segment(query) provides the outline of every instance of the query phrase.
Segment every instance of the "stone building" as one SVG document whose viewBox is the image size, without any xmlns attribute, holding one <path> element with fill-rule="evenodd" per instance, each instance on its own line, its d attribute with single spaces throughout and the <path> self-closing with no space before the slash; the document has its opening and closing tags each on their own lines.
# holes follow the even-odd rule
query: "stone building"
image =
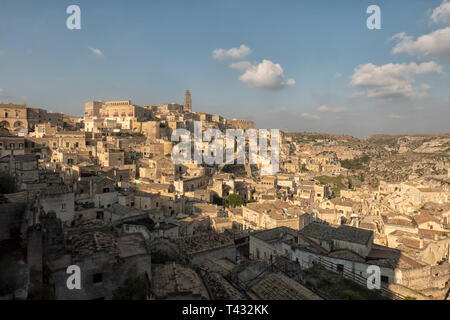
<svg viewBox="0 0 450 320">
<path fill-rule="evenodd" d="M 28 129 L 28 122 L 27 109 L 26 105 L 18 105 L 10 103 L 8 104 L 0 104 L 0 127 L 7 128 L 10 132 L 14 132 L 22 128 Z"/>
<path fill-rule="evenodd" d="M 186 90 L 184 97 L 184 110 L 188 112 L 191 112 L 192 110 L 192 101 L 191 94 L 189 90 Z"/>
<path fill-rule="evenodd" d="M 206 288 L 201 279 L 193 269 L 174 263 L 168 264 L 156 267 L 153 271 L 153 286 L 152 290 L 154 297 L 158 300 L 209 300 L 210 297 Z"/>
<path fill-rule="evenodd" d="M 40 195 L 39 200 L 39 207 L 44 213 L 48 213 L 52 212 L 56 214 L 56 218 L 58 218 L 62 222 L 66 224 L 70 224 L 74 220 L 75 212 L 75 197 L 73 192 L 69 192 L 62 187 L 60 188 L 51 188 L 43 190 Z"/>
<path fill-rule="evenodd" d="M 0 170 L 8 172 L 11 176 L 15 177 L 18 187 L 22 190 L 27 189 L 27 185 L 39 182 L 40 178 L 39 174 L 38 159 L 37 155 L 33 154 L 23 154 L 21 155 L 10 155 L 0 158 Z"/>
<path fill-rule="evenodd" d="M 8 134 L 0 134 L 0 158 L 9 155 L 13 154 L 16 155 L 23 155 L 25 151 L 25 139 L 24 137 L 16 136 Z"/>
<path fill-rule="evenodd" d="M 270 229 L 285 226 L 295 229 L 299 229 L 300 222 L 299 217 L 304 212 L 300 208 L 293 206 L 286 202 L 278 200 L 274 202 L 256 203 L 250 203 L 243 207 L 243 223 L 242 230 L 249 229 L 253 230 Z"/>
<path fill-rule="evenodd" d="M 151 259 L 144 238 L 141 234 L 129 234 L 118 236 L 106 230 L 94 230 L 69 232 L 68 239 L 70 246 L 67 254 L 52 260 L 49 264 L 55 289 L 56 298 L 62 300 L 110 300 L 115 298 L 115 294 L 119 288 L 126 286 L 127 279 L 138 279 L 145 285 L 146 289 L 141 298 L 147 298 L 151 279 Z M 81 290 L 69 290 L 67 286 L 67 266 L 76 264 L 81 270 Z"/>
</svg>

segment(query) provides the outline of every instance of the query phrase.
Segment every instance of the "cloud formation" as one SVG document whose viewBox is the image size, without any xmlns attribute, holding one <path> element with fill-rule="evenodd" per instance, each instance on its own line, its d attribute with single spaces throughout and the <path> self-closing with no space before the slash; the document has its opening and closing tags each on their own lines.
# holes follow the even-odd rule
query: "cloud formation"
<svg viewBox="0 0 450 320">
<path fill-rule="evenodd" d="M 431 15 L 431 18 L 434 23 L 450 23 L 450 3 L 446 0 L 444 0 L 441 5 L 434 9 Z"/>
<path fill-rule="evenodd" d="M 416 75 L 421 75 L 434 72 L 441 73 L 443 68 L 433 61 L 417 64 L 413 62 L 406 64 L 394 64 L 390 63 L 382 66 L 377 66 L 371 63 L 358 66 L 355 70 L 350 84 L 356 87 L 363 89 L 369 98 L 396 99 L 411 99 L 422 98 L 426 96 L 430 86 L 424 83 L 420 87 L 414 86 Z"/>
<path fill-rule="evenodd" d="M 252 50 L 245 45 L 243 44 L 238 48 L 232 48 L 228 50 L 222 49 L 221 48 L 213 50 L 212 54 L 214 58 L 218 60 L 233 59 L 242 59 L 246 57 L 251 54 Z"/>
<path fill-rule="evenodd" d="M 299 116 L 302 118 L 304 118 L 316 120 L 320 119 L 320 116 L 313 114 L 307 113 L 303 113 Z"/>
<path fill-rule="evenodd" d="M 229 67 L 233 69 L 244 71 L 244 73 L 240 75 L 239 80 L 245 83 L 252 88 L 272 90 L 280 89 L 295 84 L 295 80 L 291 78 L 287 79 L 285 78 L 283 69 L 280 65 L 264 58 L 261 63 L 252 63 L 245 60 L 233 62 L 229 64 Z M 232 48 L 228 50 L 222 49 L 215 49 L 213 52 L 213 57 L 218 60 L 235 59 L 241 59 L 251 54 L 252 51 L 246 46 L 243 44 L 238 48 Z"/>
<path fill-rule="evenodd" d="M 326 106 L 327 105 L 322 105 L 317 108 L 317 111 L 321 112 L 325 112 L 338 113 L 346 112 L 348 109 L 344 107 L 334 107 L 334 108 Z"/>
<path fill-rule="evenodd" d="M 253 88 L 266 89 L 274 90 L 283 88 L 287 86 L 295 84 L 295 80 L 291 78 L 289 79 L 285 79 L 284 72 L 280 64 L 276 64 L 269 60 L 264 59 L 261 63 L 255 65 L 251 65 L 246 68 L 244 73 L 238 79 Z"/>
<path fill-rule="evenodd" d="M 450 56 L 450 26 L 445 28 L 436 30 L 431 33 L 418 37 L 416 40 L 402 32 L 397 34 L 392 37 L 392 39 L 399 39 L 399 42 L 395 46 L 392 51 L 394 54 L 405 53 L 412 55 L 416 54 L 420 55 L 431 56 Z"/>
<path fill-rule="evenodd" d="M 408 117 L 404 115 L 402 115 L 391 113 L 390 115 L 389 113 L 387 117 L 391 119 L 405 119 Z"/>
<path fill-rule="evenodd" d="M 96 48 L 88 47 L 89 50 L 95 55 L 99 57 L 103 57 L 104 56 L 101 50 Z"/>
</svg>

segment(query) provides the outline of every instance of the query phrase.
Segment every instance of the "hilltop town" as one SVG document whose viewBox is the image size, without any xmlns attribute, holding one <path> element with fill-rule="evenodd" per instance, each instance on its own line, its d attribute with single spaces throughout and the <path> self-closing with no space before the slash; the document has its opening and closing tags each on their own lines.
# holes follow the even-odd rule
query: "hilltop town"
<svg viewBox="0 0 450 320">
<path fill-rule="evenodd" d="M 450 134 L 420 135 L 376 135 L 360 139 L 351 136 L 301 132 L 279 132 L 279 171 L 271 175 L 261 174 L 262 164 L 209 164 L 194 162 L 176 164 L 172 159 L 172 134 L 180 128 L 193 133 L 195 122 L 201 122 L 203 130 L 247 130 L 256 128 L 254 122 L 243 119 L 228 119 L 219 115 L 194 111 L 190 92 L 186 91 L 183 104 L 136 105 L 131 100 L 86 102 L 83 117 L 78 117 L 17 104 L 0 104 L 0 299 L 266 299 L 292 299 L 309 300 L 332 299 L 450 299 Z M 67 285 L 67 268 L 73 265 L 81 267 L 81 289 L 70 290 Z M 381 271 L 381 289 L 369 290 L 366 286 L 370 266 L 378 266 Z"/>
</svg>

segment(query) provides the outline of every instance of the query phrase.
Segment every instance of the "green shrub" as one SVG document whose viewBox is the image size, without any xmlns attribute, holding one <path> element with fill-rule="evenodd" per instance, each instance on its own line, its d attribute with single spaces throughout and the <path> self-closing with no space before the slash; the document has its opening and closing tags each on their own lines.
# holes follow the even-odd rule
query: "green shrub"
<svg viewBox="0 0 450 320">
<path fill-rule="evenodd" d="M 339 294 L 339 298 L 345 300 L 357 300 L 358 296 L 354 291 L 348 289 L 343 291 Z"/>
</svg>

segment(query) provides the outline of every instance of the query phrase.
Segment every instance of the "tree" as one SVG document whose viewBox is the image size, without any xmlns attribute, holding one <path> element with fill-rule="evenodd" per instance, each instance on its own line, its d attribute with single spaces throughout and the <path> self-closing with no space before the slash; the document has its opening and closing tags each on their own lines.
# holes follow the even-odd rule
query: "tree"
<svg viewBox="0 0 450 320">
<path fill-rule="evenodd" d="M 349 289 L 343 291 L 339 294 L 339 298 L 345 300 L 357 300 L 358 298 L 358 297 L 357 293 Z"/>
<path fill-rule="evenodd" d="M 233 207 L 242 206 L 244 203 L 244 199 L 238 194 L 230 194 L 226 199 L 225 207 Z"/>
</svg>

